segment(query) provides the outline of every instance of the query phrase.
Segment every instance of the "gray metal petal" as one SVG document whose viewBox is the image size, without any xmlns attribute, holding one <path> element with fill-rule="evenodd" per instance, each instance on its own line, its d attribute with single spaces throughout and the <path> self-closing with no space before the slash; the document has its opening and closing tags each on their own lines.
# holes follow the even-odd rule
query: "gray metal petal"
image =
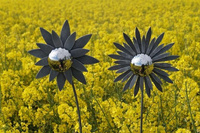
<svg viewBox="0 0 200 133">
<path fill-rule="evenodd" d="M 131 71 L 123 78 L 122 82 L 123 82 L 130 78 L 133 74 L 133 72 Z"/>
<path fill-rule="evenodd" d="M 52 69 L 51 68 L 49 79 L 49 81 L 51 81 L 57 76 L 59 72 Z"/>
<path fill-rule="evenodd" d="M 54 43 L 54 46 L 57 48 L 63 47 L 63 44 L 61 40 L 55 31 L 52 30 L 52 39 Z"/>
<path fill-rule="evenodd" d="M 136 50 L 133 43 L 127 34 L 123 33 L 123 36 L 125 40 L 134 52 L 136 53 Z"/>
<path fill-rule="evenodd" d="M 169 74 L 164 71 L 160 70 L 161 69 L 154 68 L 153 71 L 154 73 L 158 74 L 158 73 L 164 76 L 169 76 Z"/>
<path fill-rule="evenodd" d="M 180 56 L 172 55 L 170 56 L 168 56 L 155 61 L 153 59 L 154 62 L 167 61 L 176 59 Z"/>
<path fill-rule="evenodd" d="M 145 81 L 150 89 L 153 90 L 152 84 L 149 76 L 147 76 L 143 79 L 145 79 Z"/>
<path fill-rule="evenodd" d="M 49 32 L 42 28 L 40 28 L 41 33 L 43 37 L 43 38 L 48 45 L 50 45 L 54 47 L 54 45 L 51 34 Z"/>
<path fill-rule="evenodd" d="M 119 61 L 114 61 L 114 63 L 118 64 L 122 64 L 120 65 L 125 64 L 130 65 L 131 61 L 125 60 L 117 60 Z"/>
<path fill-rule="evenodd" d="M 64 72 L 65 77 L 71 85 L 72 83 L 72 72 L 70 67 L 68 70 Z"/>
<path fill-rule="evenodd" d="M 110 70 L 116 70 L 120 69 L 124 67 L 131 66 L 127 64 L 123 64 L 119 65 L 111 66 L 111 67 L 107 69 Z"/>
<path fill-rule="evenodd" d="M 116 72 L 116 73 L 120 73 L 130 70 L 130 66 L 126 66 L 126 67 L 121 68 L 117 71 Z"/>
<path fill-rule="evenodd" d="M 115 46 L 122 51 L 130 55 L 131 57 L 132 54 L 125 48 L 121 45 L 117 43 L 114 43 Z"/>
<path fill-rule="evenodd" d="M 148 47 L 151 37 L 151 32 L 152 34 L 151 28 L 152 27 L 150 27 L 147 32 L 146 37 L 146 38 L 145 42 Z M 146 50 L 147 50 L 147 49 L 146 48 Z"/>
<path fill-rule="evenodd" d="M 66 79 L 63 73 L 59 73 L 57 76 L 57 84 L 60 91 L 63 89 Z"/>
<path fill-rule="evenodd" d="M 166 81 L 170 83 L 174 83 L 173 82 L 168 76 L 163 75 L 159 73 L 156 73 L 159 77 Z"/>
<path fill-rule="evenodd" d="M 72 60 L 73 64 L 72 62 L 72 67 L 80 71 L 84 71 L 87 72 L 87 70 L 83 64 L 79 61 L 75 59 Z"/>
<path fill-rule="evenodd" d="M 163 59 L 164 58 L 168 57 L 169 55 L 169 53 L 165 53 L 160 55 L 159 55 L 152 58 L 152 62 L 158 62 L 158 61 Z"/>
<path fill-rule="evenodd" d="M 47 54 L 48 54 L 55 48 L 50 45 L 48 45 L 40 43 L 36 43 L 39 48 Z"/>
<path fill-rule="evenodd" d="M 171 48 L 174 44 L 175 43 L 171 43 L 167 45 L 162 48 L 159 52 L 154 55 L 155 56 L 159 55 L 165 52 Z"/>
<path fill-rule="evenodd" d="M 48 56 L 45 52 L 40 49 L 34 49 L 29 51 L 28 52 L 28 53 L 34 56 L 39 58 L 43 58 Z"/>
<path fill-rule="evenodd" d="M 125 49 L 126 49 L 130 52 L 132 56 L 135 56 L 136 55 L 136 51 L 135 53 L 130 46 L 125 43 L 123 43 Z"/>
<path fill-rule="evenodd" d="M 125 72 L 118 76 L 114 81 L 115 82 L 116 82 L 124 78 L 131 70 L 129 70 Z"/>
<path fill-rule="evenodd" d="M 139 90 L 140 82 L 140 78 L 142 77 L 139 76 L 136 83 L 134 91 L 134 96 L 136 96 Z"/>
<path fill-rule="evenodd" d="M 93 34 L 89 34 L 84 36 L 83 36 L 79 38 L 75 41 L 75 43 L 73 47 L 73 49 L 78 48 L 82 48 L 87 44 L 90 39 L 92 35 Z"/>
<path fill-rule="evenodd" d="M 79 81 L 84 84 L 86 84 L 86 81 L 84 76 L 81 71 L 79 71 L 75 69 L 71 68 L 72 72 L 72 75 Z"/>
<path fill-rule="evenodd" d="M 40 66 L 44 66 L 48 65 L 48 57 L 45 57 L 43 58 L 36 63 L 34 64 Z"/>
<path fill-rule="evenodd" d="M 151 51 L 153 47 L 155 40 L 155 38 L 153 38 L 147 48 L 146 53 L 148 56 Z"/>
<path fill-rule="evenodd" d="M 114 59 L 123 60 L 130 60 L 130 58 L 128 57 L 124 57 L 120 55 L 111 54 L 109 55 L 108 56 Z"/>
<path fill-rule="evenodd" d="M 178 71 L 180 70 L 174 67 L 163 67 L 165 68 L 160 68 L 162 69 L 170 71 Z"/>
<path fill-rule="evenodd" d="M 151 79 L 153 79 L 160 84 L 162 84 L 161 80 L 153 73 L 150 74 Z"/>
<path fill-rule="evenodd" d="M 152 49 L 155 49 L 162 40 L 164 35 L 164 33 L 162 33 L 156 40 L 154 44 Z"/>
<path fill-rule="evenodd" d="M 76 58 L 78 60 L 82 63 L 85 64 L 94 64 L 100 62 L 98 60 L 90 56 L 86 55 Z"/>
<path fill-rule="evenodd" d="M 133 37 L 134 46 L 136 50 L 136 53 L 139 54 L 141 53 L 140 47 L 136 39 Z"/>
<path fill-rule="evenodd" d="M 144 77 L 140 77 L 140 88 L 142 92 L 144 88 L 144 87 L 143 83 L 144 85 Z"/>
<path fill-rule="evenodd" d="M 145 41 L 145 36 L 142 37 L 141 48 L 141 53 L 143 53 L 144 55 L 145 51 L 145 44 L 146 46 Z"/>
<path fill-rule="evenodd" d="M 133 77 L 130 84 L 130 90 L 134 85 L 135 83 L 138 78 L 138 75 L 133 75 Z"/>
<path fill-rule="evenodd" d="M 75 58 L 80 57 L 84 55 L 90 51 L 87 49 L 78 48 L 76 49 L 72 49 L 70 52 L 72 57 Z"/>
<path fill-rule="evenodd" d="M 171 67 L 171 64 L 167 63 L 154 63 L 154 66 L 159 68 L 170 67 Z"/>
<path fill-rule="evenodd" d="M 130 55 L 126 53 L 121 51 L 117 51 L 117 53 L 127 59 L 131 60 L 133 57 L 134 56 L 130 56 Z"/>
<path fill-rule="evenodd" d="M 163 91 L 161 86 L 159 82 L 157 82 L 157 80 L 153 77 L 150 75 L 151 79 L 156 87 L 158 87 L 156 88 L 162 92 Z"/>
<path fill-rule="evenodd" d="M 67 50 L 71 50 L 74 45 L 76 36 L 76 32 L 75 32 L 71 34 L 67 39 L 64 44 L 64 46 Z"/>
<path fill-rule="evenodd" d="M 147 82 L 146 77 L 144 77 L 145 83 L 146 92 L 148 96 L 149 98 L 150 96 L 150 88 L 148 84 L 148 80 Z M 150 81 L 150 83 L 151 83 L 151 82 Z"/>
<path fill-rule="evenodd" d="M 62 28 L 60 36 L 62 43 L 64 44 L 67 39 L 70 35 L 70 29 L 69 25 L 68 20 L 66 20 Z"/>
<path fill-rule="evenodd" d="M 137 27 L 136 26 L 135 32 L 136 38 L 139 45 L 140 47 L 141 43 L 141 38 L 140 33 Z"/>
<path fill-rule="evenodd" d="M 36 78 L 41 78 L 49 74 L 51 70 L 52 69 L 48 66 L 43 66 L 38 73 L 37 72 Z"/>
<path fill-rule="evenodd" d="M 160 45 L 153 50 L 149 56 L 151 57 L 155 57 L 153 56 L 155 55 L 163 48 L 164 44 L 162 44 Z"/>
<path fill-rule="evenodd" d="M 129 88 L 130 84 L 131 81 L 133 77 L 131 77 L 127 82 L 124 87 L 123 90 L 123 92 L 127 90 Z"/>
</svg>

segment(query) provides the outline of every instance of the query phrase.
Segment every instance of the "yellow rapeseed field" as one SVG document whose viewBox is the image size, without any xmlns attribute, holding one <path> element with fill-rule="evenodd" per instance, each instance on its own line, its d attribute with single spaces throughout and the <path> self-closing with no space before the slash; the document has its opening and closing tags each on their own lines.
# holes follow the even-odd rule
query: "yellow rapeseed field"
<svg viewBox="0 0 200 133">
<path fill-rule="evenodd" d="M 27 51 L 37 48 L 36 42 L 45 43 L 40 32 L 39 28 L 42 27 L 49 31 L 54 30 L 59 33 L 65 20 L 69 21 L 71 32 L 77 31 L 77 38 L 87 34 L 92 34 L 92 38 L 86 46 L 86 48 L 92 50 L 88 53 L 96 58 L 101 62 L 94 65 L 87 66 L 88 72 L 84 74 L 86 78 L 87 84 L 83 85 L 75 80 L 75 85 L 80 105 L 83 128 L 83 133 L 138 133 L 140 128 L 140 92 L 135 98 L 133 95 L 133 88 L 123 93 L 122 90 L 124 83 L 114 83 L 113 81 L 118 75 L 107 69 L 114 64 L 112 59 L 106 55 L 116 53 L 117 49 L 114 47 L 113 42 L 124 43 L 123 32 L 127 34 L 132 38 L 135 34 L 135 27 L 138 27 L 143 36 L 150 26 L 153 32 L 153 37 L 158 37 L 162 32 L 166 32 L 162 43 L 167 44 L 175 41 L 175 44 L 169 52 L 173 55 L 177 55 L 181 56 L 177 60 L 169 62 L 181 71 L 174 73 L 168 73 L 175 84 L 169 84 L 163 81 L 163 93 L 159 92 L 154 86 L 150 99 L 145 93 L 144 98 L 144 120 L 143 128 L 145 133 L 195 133 L 200 132 L 200 45 L 200 1 L 196 0 L 0 0 L 0 132 L 5 133 L 35 132 L 52 133 L 74 133 L 79 131 L 78 118 L 76 106 L 73 91 L 70 84 L 66 82 L 63 90 L 59 92 L 55 79 L 52 83 L 48 81 L 48 76 L 40 79 L 34 79 L 40 67 L 34 65 L 39 59 L 34 57 L 27 53 Z"/>
</svg>

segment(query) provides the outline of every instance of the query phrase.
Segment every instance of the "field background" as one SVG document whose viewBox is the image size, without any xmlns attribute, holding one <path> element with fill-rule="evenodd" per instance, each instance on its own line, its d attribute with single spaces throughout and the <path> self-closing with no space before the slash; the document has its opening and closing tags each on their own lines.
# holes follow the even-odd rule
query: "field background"
<svg viewBox="0 0 200 133">
<path fill-rule="evenodd" d="M 59 91 L 55 81 L 49 82 L 47 77 L 40 79 L 34 79 L 40 67 L 34 65 L 38 59 L 28 54 L 26 51 L 37 48 L 36 42 L 45 43 L 38 28 L 42 27 L 50 32 L 54 30 L 59 34 L 65 20 L 69 21 L 71 32 L 77 31 L 77 35 L 76 39 L 86 34 L 93 34 L 91 39 L 85 48 L 92 50 L 88 53 L 101 61 L 98 64 L 87 66 L 88 72 L 84 74 L 88 85 L 83 85 L 76 81 L 75 84 L 78 95 L 80 105 L 83 128 L 83 133 L 135 133 L 139 132 L 140 124 L 140 92 L 135 98 L 133 95 L 133 89 L 128 90 L 122 94 L 123 83 L 114 83 L 113 80 L 118 75 L 107 69 L 114 64 L 112 59 L 106 55 L 116 53 L 117 49 L 114 47 L 113 42 L 124 43 L 123 32 L 127 34 L 132 38 L 135 34 L 135 27 L 138 27 L 143 36 L 150 26 L 153 31 L 153 37 L 158 37 L 162 32 L 166 32 L 162 43 L 167 44 L 175 41 L 175 44 L 170 51 L 171 54 L 181 56 L 177 60 L 170 62 L 181 71 L 173 73 L 169 73 L 174 84 L 163 83 L 163 93 L 161 93 L 154 87 L 151 98 L 144 94 L 144 133 L 195 133 L 200 132 L 200 57 L 200 1 L 196 0 L 55 0 L 0 0 L 0 132 L 4 133 L 35 132 L 53 133 L 54 132 L 65 133 L 63 132 L 72 133 L 78 131 L 78 119 L 72 87 L 66 82 L 63 90 Z"/>
</svg>

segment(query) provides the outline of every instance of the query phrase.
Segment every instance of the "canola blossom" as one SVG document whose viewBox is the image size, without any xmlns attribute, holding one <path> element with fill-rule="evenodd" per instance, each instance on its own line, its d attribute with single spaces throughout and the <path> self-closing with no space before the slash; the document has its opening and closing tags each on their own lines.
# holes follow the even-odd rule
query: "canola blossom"
<svg viewBox="0 0 200 133">
<path fill-rule="evenodd" d="M 172 55 L 179 55 L 179 58 L 170 62 L 175 67 L 179 69 L 177 73 L 169 72 L 169 78 L 175 83 L 169 84 L 162 80 L 163 93 L 159 92 L 154 85 L 150 98 L 144 93 L 143 126 L 144 133 L 164 132 L 180 133 L 184 132 L 191 133 L 200 132 L 200 57 L 200 2 L 196 0 L 179 0 L 175 1 L 167 0 L 163 1 L 157 0 L 141 1 L 131 0 L 86 0 L 75 0 L 71 1 L 67 0 L 48 1 L 42 0 L 0 0 L 0 76 L 0 132 L 12 133 L 29 132 L 52 132 L 56 133 L 73 132 L 79 131 L 78 116 L 73 91 L 70 84 L 67 81 L 61 91 L 58 90 L 56 79 L 50 82 L 47 76 L 40 79 L 35 79 L 35 76 L 42 67 L 34 65 L 39 59 L 29 55 L 27 51 L 38 48 L 36 42 L 46 43 L 41 35 L 39 27 L 43 27 L 48 31 L 55 30 L 58 34 L 61 30 L 61 26 L 65 20 L 69 20 L 71 31 L 77 31 L 77 39 L 86 34 L 91 33 L 92 37 L 84 48 L 90 49 L 89 55 L 101 60 L 98 64 L 90 65 L 86 66 L 88 73 L 83 72 L 87 81 L 87 85 L 83 85 L 75 80 L 80 107 L 82 122 L 82 129 L 84 133 L 89 133 L 93 132 L 98 133 L 106 132 L 127 133 L 137 133 L 140 129 L 140 92 L 135 98 L 133 94 L 133 89 L 128 89 L 124 92 L 121 90 L 126 83 L 114 83 L 112 81 L 119 75 L 107 69 L 114 64 L 114 60 L 107 56 L 118 51 L 112 42 L 124 43 L 122 32 L 131 37 L 134 35 L 137 26 L 143 36 L 150 26 L 153 30 L 152 37 L 158 37 L 160 33 L 165 32 L 165 36 L 160 44 L 166 45 L 174 41 L 174 46 L 168 52 Z"/>
</svg>

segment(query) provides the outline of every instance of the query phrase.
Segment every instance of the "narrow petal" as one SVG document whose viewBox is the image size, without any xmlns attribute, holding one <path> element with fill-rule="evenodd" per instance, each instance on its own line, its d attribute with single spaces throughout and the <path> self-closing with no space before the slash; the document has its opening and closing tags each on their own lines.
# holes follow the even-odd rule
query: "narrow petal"
<svg viewBox="0 0 200 133">
<path fill-rule="evenodd" d="M 117 60 L 119 61 L 115 61 L 114 63 L 118 64 L 122 64 L 120 65 L 125 64 L 130 65 L 131 61 L 125 60 Z"/>
<path fill-rule="evenodd" d="M 136 53 L 136 50 L 133 43 L 127 34 L 123 33 L 123 36 L 125 40 L 135 53 Z"/>
<path fill-rule="evenodd" d="M 82 63 L 85 64 L 94 64 L 100 62 L 98 60 L 90 56 L 86 55 L 76 58 L 78 60 Z"/>
<path fill-rule="evenodd" d="M 118 65 L 112 66 L 109 68 L 107 69 L 110 70 L 117 70 L 122 68 L 125 67 L 130 66 L 126 64 L 121 64 L 123 65 Z"/>
<path fill-rule="evenodd" d="M 86 81 L 84 75 L 83 76 L 82 72 L 72 68 L 71 71 L 72 69 L 72 75 L 79 81 L 84 84 L 86 84 Z"/>
<path fill-rule="evenodd" d="M 79 61 L 75 59 L 72 60 L 73 64 L 72 62 L 72 67 L 80 71 L 84 71 L 87 72 L 87 70 L 83 64 Z"/>
<path fill-rule="evenodd" d="M 66 80 L 64 74 L 63 73 L 59 73 L 57 76 L 57 84 L 60 91 L 63 89 L 64 85 Z"/>
<path fill-rule="evenodd" d="M 152 62 L 158 62 L 158 61 L 163 59 L 169 56 L 169 53 L 165 53 L 160 55 L 159 55 L 152 58 Z"/>
<path fill-rule="evenodd" d="M 133 74 L 133 72 L 131 71 L 123 78 L 122 82 L 123 82 L 130 78 Z"/>
<path fill-rule="evenodd" d="M 130 54 L 128 55 L 132 55 L 128 50 L 121 45 L 117 43 L 114 43 L 115 46 L 119 49 L 125 53 Z"/>
<path fill-rule="evenodd" d="M 163 57 L 165 58 L 157 59 L 156 61 L 152 60 L 155 62 L 165 61 L 174 60 L 178 58 L 180 56 L 172 55 L 171 56 Z"/>
<path fill-rule="evenodd" d="M 67 50 L 71 50 L 74 45 L 76 36 L 76 32 L 75 32 L 71 34 L 67 39 L 64 44 L 64 46 Z"/>
<path fill-rule="evenodd" d="M 150 96 L 150 88 L 146 79 L 146 77 L 144 77 L 145 81 L 145 84 L 146 92 L 148 96 L 149 98 Z M 150 81 L 150 83 L 151 83 L 151 82 Z"/>
<path fill-rule="evenodd" d="M 150 74 L 151 79 L 153 79 L 160 84 L 162 84 L 161 80 L 153 73 Z"/>
<path fill-rule="evenodd" d="M 145 79 L 145 81 L 150 89 L 152 90 L 153 89 L 151 81 L 149 76 L 147 76 L 143 79 Z"/>
<path fill-rule="evenodd" d="M 140 82 L 140 78 L 142 77 L 138 77 L 135 87 L 134 92 L 134 96 L 136 96 L 139 90 Z"/>
<path fill-rule="evenodd" d="M 135 56 L 136 55 L 136 51 L 135 53 L 130 46 L 125 43 L 123 43 L 125 49 L 129 51 L 129 54 L 130 52 L 132 56 Z"/>
<path fill-rule="evenodd" d="M 125 72 L 118 76 L 114 81 L 115 82 L 119 81 L 125 77 L 131 70 L 129 70 Z"/>
<path fill-rule="evenodd" d="M 157 67 L 161 68 L 166 67 L 171 67 L 171 64 L 167 63 L 154 63 L 154 66 Z"/>
<path fill-rule="evenodd" d="M 152 27 L 150 27 L 147 32 L 146 37 L 146 38 L 145 42 L 148 47 L 151 37 L 151 32 L 152 34 L 151 28 Z"/>
<path fill-rule="evenodd" d="M 128 57 L 124 57 L 119 55 L 111 54 L 109 55 L 108 56 L 114 59 L 123 60 L 130 60 L 130 58 Z"/>
<path fill-rule="evenodd" d="M 164 44 L 162 44 L 160 45 L 153 50 L 149 56 L 152 57 L 155 55 L 163 48 Z"/>
<path fill-rule="evenodd" d="M 159 82 L 158 83 L 156 79 L 155 81 L 155 78 L 150 75 L 151 79 L 156 87 L 158 87 L 156 88 L 162 92 L 162 88 Z"/>
<path fill-rule="evenodd" d="M 146 49 L 146 53 L 148 56 L 151 51 L 153 47 L 155 40 L 155 38 L 153 38 L 148 46 L 147 51 Z"/>
<path fill-rule="evenodd" d="M 145 44 L 146 46 L 145 41 L 145 36 L 142 37 L 141 47 L 141 51 L 144 55 L 145 51 Z"/>
<path fill-rule="evenodd" d="M 64 44 L 67 39 L 70 35 L 70 29 L 69 25 L 68 20 L 66 20 L 62 28 L 60 37 L 63 44 Z"/>
<path fill-rule="evenodd" d="M 116 73 L 120 73 L 130 70 L 130 66 L 125 66 L 127 67 L 124 67 L 118 70 Z"/>
<path fill-rule="evenodd" d="M 130 90 L 134 85 L 135 83 L 138 78 L 138 75 L 134 75 L 131 81 L 130 86 Z"/>
<path fill-rule="evenodd" d="M 72 72 L 70 67 L 68 70 L 64 72 L 65 77 L 71 85 L 72 83 Z"/>
<path fill-rule="evenodd" d="M 141 38 L 140 33 L 137 27 L 136 26 L 135 32 L 137 41 L 140 47 L 141 43 Z"/>
<path fill-rule="evenodd" d="M 51 81 L 57 76 L 59 72 L 52 69 L 51 68 L 49 79 L 49 81 Z"/>
<path fill-rule="evenodd" d="M 48 54 L 55 48 L 50 45 L 43 44 L 41 43 L 37 43 L 37 46 L 43 51 L 47 54 Z"/>
<path fill-rule="evenodd" d="M 168 76 L 170 75 L 166 73 L 166 72 L 156 68 L 154 68 L 153 71 L 154 73 L 158 74 L 158 73 L 164 76 Z"/>
<path fill-rule="evenodd" d="M 143 83 L 144 79 L 143 77 L 140 77 L 140 88 L 142 92 L 144 89 L 144 84 L 143 86 L 144 81 Z"/>
<path fill-rule="evenodd" d="M 159 73 L 156 73 L 159 77 L 166 81 L 166 82 L 173 83 L 173 81 L 167 76 L 163 75 Z"/>
<path fill-rule="evenodd" d="M 117 53 L 127 59 L 131 59 L 130 60 L 134 57 L 132 56 L 130 56 L 130 55 L 126 53 L 121 51 L 117 51 Z"/>
<path fill-rule="evenodd" d="M 34 49 L 29 51 L 28 52 L 28 53 L 34 56 L 39 58 L 43 58 L 49 56 L 45 53 L 43 53 L 45 52 L 40 49 Z"/>
<path fill-rule="evenodd" d="M 75 43 L 73 47 L 73 49 L 78 48 L 82 48 L 87 44 L 90 39 L 92 35 L 93 34 L 89 34 L 84 36 L 83 36 L 79 38 L 75 41 Z"/>
<path fill-rule="evenodd" d="M 141 53 L 140 47 L 136 39 L 133 37 L 134 44 L 135 50 L 136 48 L 136 53 L 139 54 Z"/>
<path fill-rule="evenodd" d="M 54 47 L 54 45 L 51 34 L 49 32 L 42 28 L 40 28 L 41 33 L 43 37 L 43 38 L 48 45 L 50 45 Z"/>
<path fill-rule="evenodd" d="M 157 51 L 159 52 L 154 55 L 155 56 L 157 56 L 165 52 L 171 48 L 174 44 L 175 43 L 171 43 L 165 46 L 159 51 Z"/>
<path fill-rule="evenodd" d="M 34 64 L 40 66 L 44 66 L 48 65 L 48 57 L 45 57 L 43 58 L 36 63 Z"/>
<path fill-rule="evenodd" d="M 52 69 L 48 66 L 43 66 L 40 70 L 36 76 L 36 78 L 41 78 L 49 74 L 51 70 Z"/>
<path fill-rule="evenodd" d="M 76 49 L 72 49 L 70 52 L 72 57 L 75 58 L 80 57 L 84 55 L 90 51 L 87 49 L 78 48 Z"/>
<path fill-rule="evenodd" d="M 174 67 L 163 67 L 165 68 L 160 68 L 162 69 L 170 71 L 178 71 L 180 70 Z"/>
<path fill-rule="evenodd" d="M 130 84 L 131 81 L 133 77 L 131 77 L 127 82 L 124 87 L 123 90 L 123 92 L 127 90 L 129 88 Z"/>
<path fill-rule="evenodd" d="M 155 49 L 159 44 L 162 40 L 164 35 L 164 33 L 162 33 L 156 40 L 154 44 L 152 49 Z"/>
<path fill-rule="evenodd" d="M 63 44 L 61 40 L 55 31 L 52 31 L 52 37 L 54 44 L 55 47 L 58 48 L 63 47 Z"/>
</svg>

